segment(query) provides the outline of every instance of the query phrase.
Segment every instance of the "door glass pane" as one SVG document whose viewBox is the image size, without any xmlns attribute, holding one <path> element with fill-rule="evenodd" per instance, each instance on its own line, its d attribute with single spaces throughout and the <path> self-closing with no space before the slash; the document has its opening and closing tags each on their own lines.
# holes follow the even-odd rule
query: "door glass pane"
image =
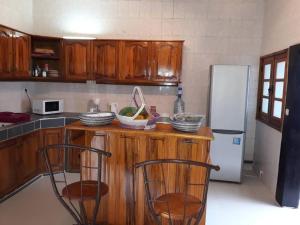
<svg viewBox="0 0 300 225">
<path fill-rule="evenodd" d="M 262 103 L 262 112 L 267 113 L 268 113 L 268 111 L 269 105 L 268 107 L 269 103 L 269 99 L 263 98 Z"/>
<path fill-rule="evenodd" d="M 264 82 L 263 89 L 263 95 L 265 96 L 269 96 L 269 90 L 270 82 Z"/>
<path fill-rule="evenodd" d="M 283 96 L 283 92 L 284 82 L 276 82 L 275 87 L 275 98 L 281 98 L 281 100 Z"/>
<path fill-rule="evenodd" d="M 276 70 L 276 79 L 284 79 L 285 71 L 285 66 L 286 62 L 285 61 L 277 63 Z"/>
<path fill-rule="evenodd" d="M 264 79 L 270 79 L 271 71 L 271 64 L 266 64 L 264 67 Z"/>
<path fill-rule="evenodd" d="M 273 116 L 279 118 L 281 118 L 282 106 L 282 102 L 280 101 L 274 101 L 274 107 Z"/>
</svg>

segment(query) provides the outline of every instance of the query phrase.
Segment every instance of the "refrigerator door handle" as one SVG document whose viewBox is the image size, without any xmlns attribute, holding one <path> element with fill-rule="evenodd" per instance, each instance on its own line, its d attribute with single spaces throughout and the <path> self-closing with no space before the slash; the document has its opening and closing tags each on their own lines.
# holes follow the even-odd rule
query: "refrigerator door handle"
<svg viewBox="0 0 300 225">
<path fill-rule="evenodd" d="M 234 130 L 230 130 L 216 129 L 211 130 L 214 132 L 212 133 L 226 134 L 230 135 L 241 134 L 245 133 L 244 131 Z"/>
</svg>

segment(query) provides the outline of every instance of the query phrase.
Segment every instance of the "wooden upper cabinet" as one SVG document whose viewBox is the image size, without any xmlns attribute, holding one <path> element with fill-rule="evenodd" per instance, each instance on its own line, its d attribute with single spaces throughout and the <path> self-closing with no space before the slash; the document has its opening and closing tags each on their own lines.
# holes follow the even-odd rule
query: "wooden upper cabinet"
<svg viewBox="0 0 300 225">
<path fill-rule="evenodd" d="M 14 54 L 14 73 L 16 78 L 29 78 L 30 76 L 30 52 L 31 54 L 30 46 L 31 40 L 29 35 L 22 33 L 18 32 L 14 32 L 13 42 Z"/>
<path fill-rule="evenodd" d="M 95 80 L 100 81 L 113 81 L 118 79 L 119 77 L 118 71 L 119 57 L 119 42 L 117 41 L 95 40 L 97 41 L 93 41 L 92 48 L 92 63 L 93 73 Z"/>
<path fill-rule="evenodd" d="M 151 42 L 143 41 L 120 41 L 121 48 L 120 59 L 120 67 L 119 65 L 120 70 L 121 80 L 126 80 L 135 82 L 149 80 L 150 78 L 150 69 L 149 64 L 151 52 Z"/>
<path fill-rule="evenodd" d="M 2 27 L 0 27 L 0 79 L 4 79 L 11 78 L 13 71 L 13 31 L 9 29 Z"/>
<path fill-rule="evenodd" d="M 91 46 L 91 42 L 87 40 L 64 40 L 63 43 L 64 63 L 64 67 L 65 79 L 68 81 L 85 81 L 89 79 L 90 79 L 90 58 Z"/>
<path fill-rule="evenodd" d="M 182 57 L 182 42 L 152 42 L 152 69 L 151 76 L 152 80 L 157 81 L 162 81 L 179 82 L 180 80 L 181 69 Z"/>
<path fill-rule="evenodd" d="M 176 85 L 180 82 L 182 58 L 182 51 L 183 41 L 160 41 L 128 40 L 84 40 L 80 39 L 74 40 L 64 40 L 57 38 L 42 36 L 32 36 L 0 25 L 0 80 L 32 80 L 31 73 L 32 66 L 38 65 L 42 69 L 47 63 L 50 71 L 57 70 L 61 76 L 57 77 L 53 77 L 47 76 L 47 79 L 54 81 L 79 82 L 84 82 L 88 80 L 94 80 L 98 83 L 127 84 L 162 85 Z M 35 54 L 35 48 L 44 48 L 54 50 L 55 54 L 50 56 L 48 55 Z M 46 79 L 41 77 L 36 77 L 37 80 Z"/>
</svg>

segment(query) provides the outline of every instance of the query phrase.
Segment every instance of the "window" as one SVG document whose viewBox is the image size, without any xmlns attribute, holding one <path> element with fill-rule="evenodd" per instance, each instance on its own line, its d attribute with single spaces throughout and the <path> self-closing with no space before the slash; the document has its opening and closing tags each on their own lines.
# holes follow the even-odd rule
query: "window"
<svg viewBox="0 0 300 225">
<path fill-rule="evenodd" d="M 288 53 L 287 49 L 282 51 L 266 56 L 260 58 L 260 71 L 258 92 L 257 111 L 257 119 L 276 129 L 281 131 L 282 123 L 284 115 L 285 101 L 286 92 L 287 74 L 287 57 Z"/>
</svg>

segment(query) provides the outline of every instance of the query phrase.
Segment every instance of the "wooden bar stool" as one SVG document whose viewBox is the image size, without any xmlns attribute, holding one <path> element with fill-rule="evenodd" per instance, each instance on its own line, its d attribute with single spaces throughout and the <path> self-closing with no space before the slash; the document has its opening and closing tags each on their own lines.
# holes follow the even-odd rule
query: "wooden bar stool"
<svg viewBox="0 0 300 225">
<path fill-rule="evenodd" d="M 216 166 L 205 163 L 188 160 L 168 159 L 163 159 L 161 160 L 153 160 L 141 162 L 136 164 L 136 168 L 142 168 L 145 189 L 145 193 L 148 210 L 148 214 L 156 225 L 161 225 L 165 224 L 172 225 L 198 225 L 203 217 L 205 211 L 209 179 L 211 169 L 220 170 L 219 166 Z M 167 174 L 176 174 L 171 176 Z"/>
<path fill-rule="evenodd" d="M 88 147 L 65 144 L 59 144 L 57 145 L 50 145 L 45 147 L 42 151 L 50 177 L 51 182 L 54 192 L 60 203 L 64 206 L 74 219 L 78 225 L 96 225 L 96 222 L 100 206 L 101 198 L 109 192 L 108 187 L 105 183 L 101 182 L 103 172 L 102 169 L 105 158 L 111 157 L 111 153 L 98 149 Z M 83 156 L 80 161 L 80 168 L 77 174 L 75 173 L 68 173 L 65 161 L 65 152 L 74 150 L 80 151 L 80 155 Z M 87 213 L 86 208 L 93 206 L 93 210 L 88 210 L 93 213 Z M 91 163 L 91 155 L 94 161 L 95 162 Z M 57 154 L 52 154 L 54 150 Z"/>
</svg>

